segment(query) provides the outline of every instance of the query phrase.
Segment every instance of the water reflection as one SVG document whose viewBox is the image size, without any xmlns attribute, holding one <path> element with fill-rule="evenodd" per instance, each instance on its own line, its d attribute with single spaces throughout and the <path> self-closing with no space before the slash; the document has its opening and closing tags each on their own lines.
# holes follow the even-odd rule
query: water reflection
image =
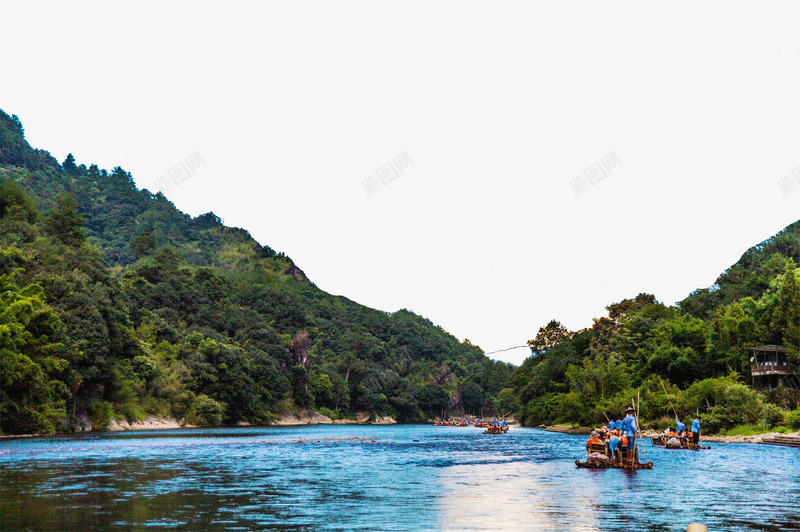
<svg viewBox="0 0 800 532">
<path fill-rule="evenodd" d="M 540 530 L 597 530 L 597 521 L 592 511 L 587 512 L 598 500 L 594 493 L 599 486 L 590 483 L 588 491 L 577 493 L 565 491 L 554 463 L 523 462 L 491 465 L 454 466 L 446 469 L 441 476 L 440 526 L 444 530 L 513 530 L 522 528 Z"/>
</svg>

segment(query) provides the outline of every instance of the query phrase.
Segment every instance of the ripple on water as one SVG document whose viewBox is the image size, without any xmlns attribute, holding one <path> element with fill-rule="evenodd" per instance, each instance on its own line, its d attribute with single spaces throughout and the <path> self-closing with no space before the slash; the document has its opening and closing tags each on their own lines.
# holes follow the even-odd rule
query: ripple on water
<svg viewBox="0 0 800 532">
<path fill-rule="evenodd" d="M 0 530 L 30 528 L 67 530 L 129 528 L 324 530 L 514 530 L 525 529 L 550 530 L 684 530 L 687 523 L 698 520 L 718 529 L 799 530 L 800 451 L 766 446 L 715 444 L 713 449 L 699 453 L 684 453 L 646 447 L 647 458 L 655 464 L 653 471 L 577 470 L 573 461 L 584 456 L 584 438 L 515 427 L 504 436 L 484 436 L 479 429 L 412 426 L 375 427 L 331 426 L 294 428 L 198 430 L 33 439 L 0 442 Z"/>
</svg>

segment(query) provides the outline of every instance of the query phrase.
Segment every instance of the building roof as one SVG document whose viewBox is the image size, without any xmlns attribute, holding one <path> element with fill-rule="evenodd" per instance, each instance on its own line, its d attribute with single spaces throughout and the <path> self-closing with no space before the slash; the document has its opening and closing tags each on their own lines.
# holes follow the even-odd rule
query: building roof
<svg viewBox="0 0 800 532">
<path fill-rule="evenodd" d="M 779 345 L 769 344 L 766 345 L 748 347 L 747 350 L 754 351 L 784 352 L 784 348 Z"/>
</svg>

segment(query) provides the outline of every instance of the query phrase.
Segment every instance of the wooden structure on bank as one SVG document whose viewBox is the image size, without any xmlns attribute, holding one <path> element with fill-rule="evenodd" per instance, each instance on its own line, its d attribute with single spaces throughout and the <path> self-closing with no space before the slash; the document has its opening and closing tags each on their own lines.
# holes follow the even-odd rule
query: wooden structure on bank
<svg viewBox="0 0 800 532">
<path fill-rule="evenodd" d="M 800 388 L 800 371 L 788 361 L 782 346 L 776 345 L 764 345 L 747 348 L 751 353 L 751 371 L 753 388 L 757 387 L 771 389 L 784 386 Z"/>
</svg>

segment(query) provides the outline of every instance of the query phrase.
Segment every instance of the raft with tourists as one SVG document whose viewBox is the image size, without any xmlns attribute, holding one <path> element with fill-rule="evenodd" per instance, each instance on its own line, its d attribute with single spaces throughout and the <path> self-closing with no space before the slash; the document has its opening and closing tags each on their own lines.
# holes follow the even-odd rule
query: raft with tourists
<svg viewBox="0 0 800 532">
<path fill-rule="evenodd" d="M 619 420 L 615 423 L 610 421 L 608 427 L 602 427 L 592 432 L 586 446 L 588 455 L 585 461 L 575 460 L 577 468 L 604 469 L 628 469 L 632 470 L 647 469 L 652 469 L 652 462 L 647 462 L 644 453 L 644 447 L 638 434 L 638 424 L 635 415 L 636 411 L 632 406 L 625 410 L 626 415 L 624 420 Z M 639 462 L 639 446 L 641 446 L 644 462 Z"/>
<path fill-rule="evenodd" d="M 710 449 L 710 447 L 701 445 L 699 440 L 701 428 L 700 423 L 700 415 L 698 410 L 691 426 L 691 432 L 687 431 L 686 425 L 681 421 L 665 387 L 660 377 L 659 378 L 662 388 L 668 400 L 675 418 L 676 425 L 675 429 L 666 429 L 663 434 L 650 437 L 653 446 L 668 449 L 697 450 Z"/>
<path fill-rule="evenodd" d="M 502 425 L 499 421 L 497 425 L 487 425 L 485 430 L 482 432 L 485 434 L 505 434 L 508 430 L 508 423 L 502 422 Z"/>
<path fill-rule="evenodd" d="M 676 434 L 666 434 L 664 435 L 652 436 L 650 439 L 653 446 L 666 449 L 689 450 L 706 450 L 712 447 L 693 443 L 686 437 L 680 437 Z"/>
<path fill-rule="evenodd" d="M 471 425 L 471 421 L 465 418 L 457 419 L 449 419 L 437 418 L 434 422 L 434 426 L 449 426 L 466 427 Z"/>
</svg>

